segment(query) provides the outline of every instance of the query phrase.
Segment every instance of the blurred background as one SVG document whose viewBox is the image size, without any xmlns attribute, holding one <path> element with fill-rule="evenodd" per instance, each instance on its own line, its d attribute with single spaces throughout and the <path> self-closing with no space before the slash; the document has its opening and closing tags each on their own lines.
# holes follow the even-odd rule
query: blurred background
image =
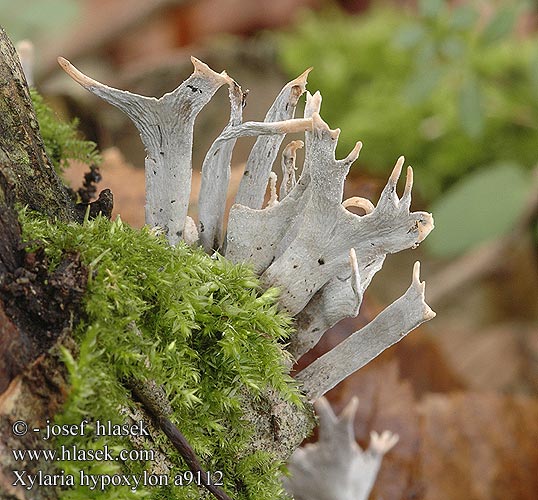
<svg viewBox="0 0 538 500">
<path fill-rule="evenodd" d="M 14 41 L 29 39 L 34 45 L 33 84 L 65 121 L 78 117 L 81 133 L 98 144 L 103 156 L 101 189 L 109 187 L 115 196 L 115 212 L 135 227 L 143 224 L 144 184 L 144 151 L 135 128 L 122 113 L 80 88 L 61 71 L 55 60 L 61 54 L 87 74 L 111 86 L 157 97 L 173 89 L 191 73 L 190 55 L 194 55 L 218 71 L 225 70 L 249 92 L 244 120 L 261 120 L 282 86 L 312 65 L 308 89 L 323 93 L 322 115 L 332 128 L 342 128 L 337 154 L 344 158 L 358 139 L 365 145 L 349 176 L 345 196 L 377 198 L 399 154 L 415 169 L 414 209 L 434 212 L 436 229 L 419 248 L 389 257 L 367 292 L 359 317 L 343 321 L 324 336 L 319 346 L 298 363 L 301 367 L 368 322 L 405 291 L 410 282 L 413 261 L 421 260 L 427 300 L 438 316 L 333 390 L 328 396 L 337 412 L 356 394 L 361 400 L 355 428 L 360 445 L 366 446 L 370 430 L 389 429 L 400 434 L 400 443 L 386 456 L 371 499 L 538 499 L 538 163 L 538 3 L 529 1 L 477 1 L 259 0 L 0 0 L 1 23 Z M 195 128 L 193 214 L 200 162 L 229 117 L 227 90 L 222 88 L 200 115 Z M 235 150 L 230 200 L 253 141 L 241 138 Z M 78 189 L 89 166 L 75 160 L 62 175 Z"/>
</svg>

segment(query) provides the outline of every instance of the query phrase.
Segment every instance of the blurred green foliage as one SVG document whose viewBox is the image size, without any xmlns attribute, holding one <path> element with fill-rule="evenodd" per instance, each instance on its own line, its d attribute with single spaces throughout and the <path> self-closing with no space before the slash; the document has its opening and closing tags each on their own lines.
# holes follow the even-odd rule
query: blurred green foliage
<svg viewBox="0 0 538 500">
<path fill-rule="evenodd" d="M 491 11 L 481 13 L 476 3 L 468 2 L 453 8 L 442 0 L 420 0 L 416 11 L 375 8 L 356 18 L 335 10 L 320 14 L 306 13 L 294 29 L 280 38 L 281 60 L 286 70 L 294 76 L 312 64 L 315 70 L 309 75 L 309 89 L 320 89 L 324 98 L 322 114 L 332 127 L 342 127 L 338 154 L 345 155 L 359 138 L 365 143 L 360 165 L 383 175 L 401 153 L 417 171 L 417 187 L 424 200 L 435 200 L 450 186 L 472 171 L 499 161 L 507 161 L 525 168 L 533 166 L 538 158 L 538 42 L 537 36 L 521 37 L 514 34 L 514 24 L 526 6 L 520 2 L 483 3 Z"/>
<path fill-rule="evenodd" d="M 1 24 L 12 40 L 17 41 L 27 38 L 35 42 L 46 37 L 51 36 L 74 21 L 80 13 L 80 0 L 0 0 L 0 11 L 2 15 Z"/>
<path fill-rule="evenodd" d="M 515 164 L 502 162 L 469 174 L 463 182 L 457 184 L 433 204 L 432 208 L 435 218 L 436 229 L 427 240 L 427 248 L 437 255 L 448 256 L 456 255 L 482 242 L 500 237 L 514 227 L 517 220 L 524 209 L 530 186 L 528 174 Z"/>
</svg>

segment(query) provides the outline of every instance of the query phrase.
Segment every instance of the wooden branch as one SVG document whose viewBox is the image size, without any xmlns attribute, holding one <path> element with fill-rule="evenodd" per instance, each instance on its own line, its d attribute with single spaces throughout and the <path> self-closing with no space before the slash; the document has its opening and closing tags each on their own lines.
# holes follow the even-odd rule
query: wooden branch
<svg viewBox="0 0 538 500">
<path fill-rule="evenodd" d="M 219 487 L 207 481 L 208 476 L 191 446 L 181 431 L 172 423 L 168 417 L 171 413 L 171 409 L 164 390 L 151 381 L 147 384 L 133 379 L 126 382 L 126 384 L 132 392 L 135 397 L 140 401 L 147 412 L 155 421 L 158 428 L 162 430 L 167 437 L 183 458 L 191 471 L 199 476 L 201 484 L 218 500 L 231 500 L 229 496 Z M 163 401 L 165 410 L 163 410 Z"/>
<path fill-rule="evenodd" d="M 302 383 L 303 390 L 312 401 L 318 399 L 344 379 L 376 357 L 389 347 L 403 338 L 411 331 L 422 323 L 433 318 L 435 314 L 425 302 L 424 294 L 425 286 L 424 282 L 420 282 L 420 263 L 416 262 L 413 271 L 412 283 L 403 296 L 398 299 L 383 311 L 371 322 L 360 330 L 354 333 L 330 351 L 316 360 L 296 375 L 296 379 Z"/>
<path fill-rule="evenodd" d="M 39 426 L 59 410 L 68 394 L 67 374 L 56 347 L 57 342 L 69 343 L 70 326 L 77 322 L 80 303 L 86 285 L 87 271 L 75 254 L 66 255 L 51 274 L 43 251 L 27 253 L 23 250 L 17 214 L 13 208 L 17 204 L 65 221 L 77 221 L 77 214 L 74 205 L 46 155 L 26 81 L 15 49 L 4 31 L 0 28 L 0 391 L 0 498 L 29 498 L 30 494 L 33 500 L 51 500 L 58 497 L 52 489 L 34 489 L 31 493 L 13 483 L 13 471 L 23 467 L 28 474 L 43 473 L 54 473 L 54 464 L 34 461 L 17 462 L 12 455 L 12 449 L 42 449 L 48 445 L 33 432 L 21 437 L 12 433 L 12 424 L 18 420 L 26 421 L 31 426 Z"/>
<path fill-rule="evenodd" d="M 295 500 L 367 500 L 376 478 L 383 456 L 398 442 L 399 436 L 387 430 L 380 435 L 372 431 L 370 446 L 364 452 L 355 441 L 353 424 L 358 406 L 358 398 L 353 398 L 337 418 L 326 398 L 322 398 L 314 404 L 319 417 L 319 442 L 298 449 L 292 456 L 288 465 L 290 476 L 284 479 L 284 486 Z"/>
<path fill-rule="evenodd" d="M 182 238 L 185 226 L 191 186 L 193 129 L 196 116 L 209 101 L 221 85 L 231 81 L 225 72 L 217 73 L 195 58 L 191 58 L 194 68 L 193 74 L 171 93 L 166 94 L 159 99 L 134 94 L 109 87 L 88 77 L 74 67 L 65 58 L 58 58 L 59 64 L 71 77 L 86 89 L 114 105 L 127 114 L 138 128 L 147 153 L 145 164 L 146 188 L 146 223 L 153 227 L 157 226 L 162 228 L 171 244 L 175 244 Z"/>
<path fill-rule="evenodd" d="M 176 426 L 168 419 L 164 417 L 159 417 L 157 420 L 159 426 L 170 440 L 174 446 L 185 460 L 190 470 L 195 473 L 199 473 L 200 481 L 203 485 L 213 496 L 219 500 L 231 500 L 229 496 L 219 487 L 207 481 L 208 474 L 204 470 L 194 452 L 186 439 Z"/>
<path fill-rule="evenodd" d="M 249 156 L 236 198 L 236 202 L 245 206 L 257 209 L 261 208 L 269 176 L 280 146 L 284 138 L 283 134 L 258 138 Z M 312 68 L 309 68 L 302 74 L 284 86 L 266 115 L 264 122 L 272 122 L 283 121 L 293 118 L 296 105 L 300 96 L 304 93 L 308 75 Z"/>
</svg>

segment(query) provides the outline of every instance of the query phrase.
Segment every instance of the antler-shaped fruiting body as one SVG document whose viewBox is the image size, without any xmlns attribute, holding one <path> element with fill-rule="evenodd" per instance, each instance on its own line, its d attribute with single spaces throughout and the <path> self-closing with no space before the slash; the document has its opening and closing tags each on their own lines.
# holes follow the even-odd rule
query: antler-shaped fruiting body
<svg viewBox="0 0 538 500">
<path fill-rule="evenodd" d="M 383 457 L 398 441 L 398 435 L 386 431 L 379 435 L 372 431 L 370 445 L 367 450 L 362 450 L 355 440 L 353 424 L 358 406 L 358 398 L 353 398 L 337 418 L 326 398 L 322 398 L 315 405 L 319 418 L 319 439 L 317 443 L 307 445 L 295 451 L 288 464 L 289 476 L 284 481 L 285 488 L 297 500 L 367 500 L 376 478 Z"/>
<path fill-rule="evenodd" d="M 153 227 L 161 227 L 172 245 L 183 239 L 186 224 L 189 230 L 189 241 L 195 241 L 197 236 L 192 234 L 192 224 L 187 215 L 191 187 L 193 131 L 195 118 L 223 84 L 228 84 L 230 88 L 231 116 L 228 125 L 212 146 L 205 160 L 200 203 L 204 220 L 200 220 L 200 232 L 207 230 L 201 241 L 208 251 L 220 246 L 220 233 L 229 176 L 228 172 L 231 153 L 237 137 L 258 135 L 263 136 L 274 136 L 274 138 L 260 138 L 253 149 L 254 163 L 258 164 L 257 160 L 262 151 L 268 157 L 275 157 L 285 134 L 303 131 L 311 126 L 311 120 L 290 120 L 298 98 L 304 91 L 308 71 L 284 87 L 263 123 L 252 122 L 241 124 L 241 112 L 246 94 L 241 89 L 225 72 L 217 73 L 196 58 L 191 58 L 194 68 L 193 74 L 173 91 L 158 99 L 139 95 L 107 86 L 85 75 L 62 57 L 57 60 L 61 66 L 72 78 L 86 89 L 122 110 L 137 126 L 147 154 L 145 165 L 146 189 L 146 223 Z M 259 180 L 251 187 L 258 190 Z M 269 171 L 263 185 L 265 190 Z"/>
<path fill-rule="evenodd" d="M 141 96 L 106 86 L 84 75 L 63 58 L 58 61 L 69 75 L 86 88 L 124 111 L 137 126 L 146 149 L 146 223 L 162 228 L 173 245 L 182 238 L 192 244 L 198 242 L 209 252 L 219 250 L 234 262 L 249 263 L 260 276 L 264 286 L 280 288 L 279 306 L 295 318 L 297 331 L 290 343 L 290 350 L 297 359 L 315 345 L 326 330 L 343 318 L 358 315 L 364 291 L 388 254 L 417 246 L 434 227 L 431 213 L 410 211 L 413 170 L 408 166 L 404 191 L 400 199 L 395 190 L 405 161 L 402 156 L 398 159 L 376 206 L 367 199 L 356 197 L 343 201 L 344 183 L 352 163 L 358 158 L 362 145 L 359 141 L 345 159 L 334 158 L 340 129 L 331 130 L 320 116 L 322 95 L 308 93 L 303 118 L 293 118 L 298 99 L 305 91 L 308 70 L 284 86 L 262 122 L 242 122 L 242 111 L 246 95 L 238 84 L 224 72 L 217 73 L 193 57 L 194 73 L 172 92 L 159 99 Z M 384 311 L 371 323 L 297 375 L 307 395 L 314 400 L 434 314 L 424 301 L 424 285 L 419 280 L 419 266 L 417 262 L 412 285 L 404 295 Z M 187 216 L 191 179 L 192 136 L 195 117 L 222 84 L 229 85 L 230 120 L 209 150 L 203 162 L 198 224 Z M 230 212 L 227 234 L 224 234 L 224 217 L 232 151 L 237 137 L 259 136 L 250 154 L 234 205 Z M 291 132 L 305 132 L 304 141 L 293 141 L 284 148 L 281 164 L 283 176 L 278 195 L 276 176 L 271 170 L 284 136 Z M 300 178 L 295 177 L 296 150 L 305 146 L 305 159 Z M 272 196 L 266 207 L 261 209 L 268 182 Z M 352 206 L 361 208 L 366 214 L 358 215 L 347 210 Z"/>
<path fill-rule="evenodd" d="M 193 74 L 172 92 L 166 94 L 159 99 L 142 96 L 110 87 L 92 79 L 78 70 L 65 59 L 60 57 L 58 61 L 61 66 L 72 78 L 86 89 L 122 110 L 134 123 L 138 129 L 147 154 L 145 162 L 146 196 L 146 221 L 147 225 L 161 227 L 172 245 L 182 239 L 186 219 L 191 186 L 193 130 L 195 118 L 220 87 L 232 80 L 223 72 L 218 74 L 196 58 L 191 58 L 194 68 Z"/>
<path fill-rule="evenodd" d="M 291 342 L 290 350 L 297 358 L 314 346 L 326 330 L 345 317 L 357 316 L 364 291 L 377 271 L 381 268 L 387 254 L 415 247 L 433 230 L 433 217 L 427 212 L 410 212 L 413 171 L 408 167 L 404 192 L 400 199 L 395 192 L 405 158 L 399 158 L 376 207 L 367 199 L 355 197 L 342 202 L 344 182 L 350 166 L 358 157 L 362 145 L 360 141 L 345 159 L 337 160 L 334 156 L 339 130 L 331 130 L 320 116 L 321 96 L 307 94 L 305 117 L 312 117 L 313 129 L 305 132 L 306 151 L 304 167 L 299 182 L 289 181 L 290 188 L 284 187 L 285 196 L 280 203 L 256 210 L 237 204 L 231 209 L 228 232 L 227 257 L 236 262 L 250 262 L 261 276 L 265 286 L 277 286 L 282 292 L 280 305 L 296 318 L 297 332 Z M 285 149 L 283 163 L 294 165 L 294 150 Z M 346 210 L 350 206 L 359 206 L 366 212 L 361 217 Z M 284 175 L 288 179 L 290 170 L 286 167 Z"/>
<path fill-rule="evenodd" d="M 420 281 L 420 265 L 417 261 L 414 266 L 412 282 L 405 294 L 380 313 L 375 319 L 363 328 L 354 333 L 330 351 L 313 362 L 297 374 L 296 378 L 301 381 L 305 392 L 312 400 L 318 399 L 341 381 L 376 357 L 384 350 L 400 340 L 420 324 L 433 318 L 435 314 L 426 303 L 424 297 L 425 283 Z"/>
<path fill-rule="evenodd" d="M 261 208 L 263 201 L 269 176 L 280 146 L 284 138 L 284 133 L 268 137 L 259 137 L 254 145 L 249 156 L 236 198 L 236 202 L 252 208 Z M 293 118 L 298 100 L 305 91 L 308 75 L 313 68 L 309 68 L 299 76 L 285 85 L 266 114 L 264 122 L 271 122 L 284 121 Z"/>
<path fill-rule="evenodd" d="M 266 119 L 265 123 L 253 122 L 241 123 L 241 111 L 247 96 L 235 81 L 230 80 L 230 98 L 231 110 L 229 123 L 211 146 L 205 158 L 202 168 L 202 182 L 199 203 L 199 224 L 200 240 L 206 251 L 221 249 L 224 223 L 224 211 L 230 175 L 230 162 L 236 139 L 242 136 L 259 136 L 249 157 L 251 163 L 253 157 L 259 160 L 258 156 L 263 151 L 265 163 L 257 161 L 254 165 L 265 165 L 262 200 L 271 171 L 272 163 L 278 152 L 278 148 L 286 133 L 301 132 L 312 127 L 311 119 L 291 119 L 299 95 L 303 92 L 306 81 L 306 72 L 299 77 L 286 85 L 277 98 L 271 109 L 277 108 L 274 113 L 268 113 L 269 118 L 280 117 L 284 114 L 290 118 L 279 121 Z M 250 167 L 247 161 L 247 169 L 252 167 L 252 174 L 242 178 L 249 180 L 243 182 L 249 185 L 262 175 L 254 166 Z M 252 185 L 252 192 L 258 191 L 259 180 Z M 280 107 L 285 107 L 286 113 L 278 112 Z M 246 191 L 244 186 L 237 196 Z"/>
</svg>

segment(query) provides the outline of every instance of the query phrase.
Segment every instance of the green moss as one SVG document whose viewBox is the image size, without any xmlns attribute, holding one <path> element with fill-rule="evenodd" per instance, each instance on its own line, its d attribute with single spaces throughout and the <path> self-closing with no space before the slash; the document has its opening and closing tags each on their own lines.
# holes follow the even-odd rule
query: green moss
<svg viewBox="0 0 538 500">
<path fill-rule="evenodd" d="M 300 397 L 286 369 L 287 355 L 282 345 L 290 333 L 290 319 L 276 310 L 276 290 L 261 291 L 257 278 L 247 266 L 232 264 L 221 257 L 212 258 L 200 251 L 181 244 L 174 248 L 147 229 L 135 230 L 117 220 L 113 222 L 100 218 L 80 224 L 54 224 L 40 216 L 23 211 L 21 217 L 25 239 L 42 243 L 53 267 L 59 263 L 64 251 L 78 251 L 91 273 L 84 304 L 86 318 L 76 327 L 75 338 L 80 350 L 77 356 L 64 352 L 72 387 L 62 415 L 58 416 L 57 423 L 74 424 L 85 418 L 123 422 L 122 408 L 134 410 L 131 395 L 121 382 L 131 377 L 141 381 L 154 380 L 164 387 L 174 410 L 171 419 L 185 435 L 208 471 L 223 471 L 224 488 L 235 499 L 284 499 L 278 479 L 281 464 L 267 453 L 247 451 L 253 429 L 243 418 L 241 395 L 247 389 L 254 398 L 270 387 L 276 389 L 283 398 L 300 406 Z M 151 498 L 183 499 L 200 498 L 200 489 L 191 486 L 143 489 L 133 491 L 127 487 L 90 491 L 84 487 L 61 491 L 62 499 L 129 499 L 147 495 Z M 150 464 L 111 462 L 60 462 L 66 473 L 78 474 L 78 468 L 92 474 L 142 473 Z M 98 438 L 91 435 L 83 437 L 60 437 L 55 444 L 99 449 L 106 445 L 130 449 L 133 444 L 123 438 Z M 159 443 L 177 467 L 170 476 L 188 469 L 163 438 Z"/>
<path fill-rule="evenodd" d="M 47 155 L 58 173 L 61 174 L 68 165 L 69 160 L 77 160 L 87 164 L 100 163 L 101 159 L 94 142 L 81 139 L 77 130 L 78 124 L 78 120 L 75 119 L 70 122 L 64 122 L 59 119 L 54 112 L 45 102 L 43 98 L 35 89 L 31 89 L 30 93 L 43 139 Z"/>
<path fill-rule="evenodd" d="M 28 154 L 24 149 L 21 149 L 17 151 L 14 151 L 12 155 L 13 161 L 17 163 L 18 164 L 26 166 L 30 166 L 30 160 Z M 30 170 L 30 175 L 32 175 L 31 171 Z"/>
</svg>

